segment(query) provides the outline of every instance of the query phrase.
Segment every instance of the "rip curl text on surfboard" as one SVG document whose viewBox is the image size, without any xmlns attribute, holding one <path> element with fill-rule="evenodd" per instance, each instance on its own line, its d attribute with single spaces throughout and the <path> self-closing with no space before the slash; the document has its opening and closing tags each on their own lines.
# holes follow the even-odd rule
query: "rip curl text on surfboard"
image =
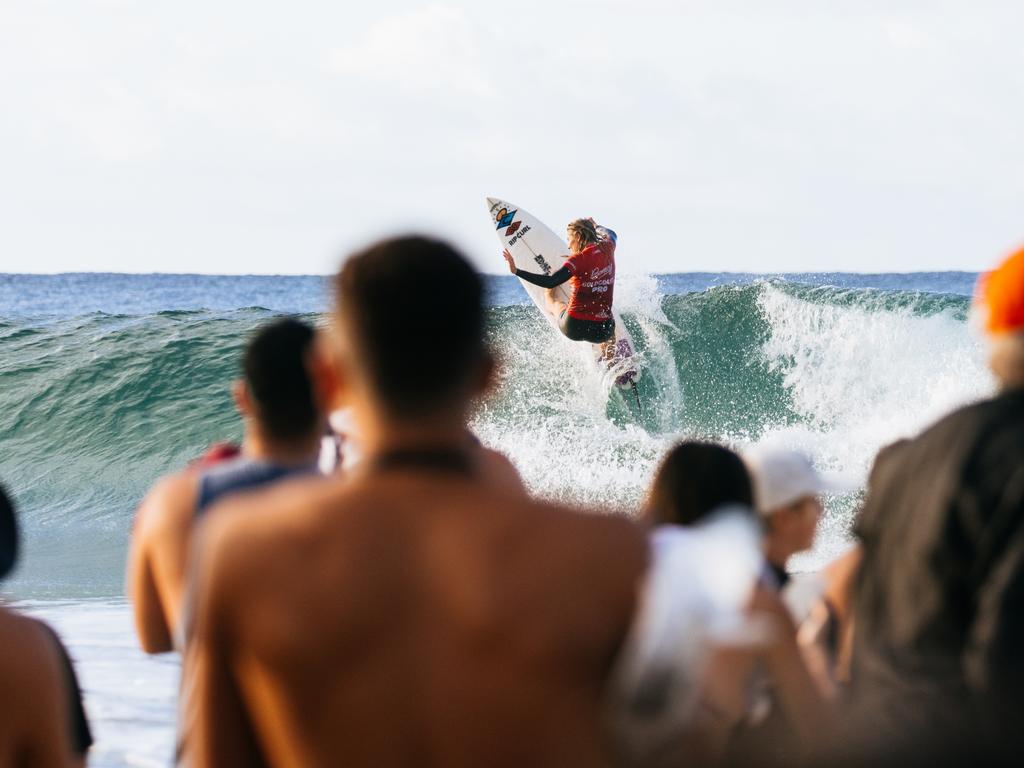
<svg viewBox="0 0 1024 768">
<path fill-rule="evenodd" d="M 523 225 L 515 234 L 515 235 L 508 240 L 508 246 L 510 247 L 514 246 L 516 242 L 529 232 L 531 231 L 530 225 Z"/>
</svg>

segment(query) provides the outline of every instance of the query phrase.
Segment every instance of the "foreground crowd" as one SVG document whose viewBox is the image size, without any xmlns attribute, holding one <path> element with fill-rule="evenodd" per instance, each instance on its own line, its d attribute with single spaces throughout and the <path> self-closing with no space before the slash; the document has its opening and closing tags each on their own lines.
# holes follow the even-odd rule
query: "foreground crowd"
<svg viewBox="0 0 1024 768">
<path fill-rule="evenodd" d="M 137 514 L 127 572 L 137 631 L 145 651 L 182 653 L 178 758 L 188 765 L 755 765 L 916 764 L 961 761 L 1017 763 L 1024 702 L 1024 333 L 1024 250 L 984 277 L 977 292 L 1000 394 L 951 414 L 915 438 L 887 447 L 877 457 L 855 526 L 857 545 L 812 579 L 789 579 L 787 560 L 812 544 L 824 494 L 834 489 L 805 456 L 771 445 L 739 454 L 724 446 L 684 441 L 664 457 L 640 516 L 566 508 L 531 498 L 508 459 L 480 445 L 466 426 L 472 404 L 485 396 L 496 374 L 485 340 L 482 281 L 461 256 L 441 241 L 412 237 L 382 242 L 348 258 L 336 281 L 336 309 L 323 332 L 286 318 L 258 330 L 247 349 L 234 395 L 246 429 L 241 447 L 222 446 L 155 485 Z M 0 608 L 0 765 L 65 765 L 84 760 L 90 740 L 70 661 L 46 626 Z M 17 553 L 12 509 L 0 492 L 0 576 L 11 570 Z M 344 446 L 325 425 L 339 408 L 352 414 Z"/>
</svg>

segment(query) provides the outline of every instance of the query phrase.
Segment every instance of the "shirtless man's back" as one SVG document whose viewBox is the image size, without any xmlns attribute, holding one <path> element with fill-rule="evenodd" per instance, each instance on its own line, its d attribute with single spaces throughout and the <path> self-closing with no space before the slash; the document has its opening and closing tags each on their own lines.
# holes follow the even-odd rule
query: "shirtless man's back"
<svg viewBox="0 0 1024 768">
<path fill-rule="evenodd" d="M 217 709 L 238 702 L 237 717 L 206 721 L 194 735 L 208 765 L 234 762 L 246 743 L 274 764 L 429 765 L 602 765 L 606 754 L 601 718 L 602 685 L 628 626 L 645 551 L 637 530 L 627 521 L 610 517 L 592 517 L 522 500 L 507 502 L 465 475 L 432 476 L 414 468 L 396 468 L 348 482 L 330 481 L 288 483 L 254 502 L 225 505 L 208 533 L 205 577 L 214 587 L 195 619 L 202 655 L 192 660 L 200 698 L 219 690 Z"/>
<path fill-rule="evenodd" d="M 471 400 L 485 391 L 493 368 L 483 343 L 482 286 L 465 261 L 444 244 L 412 237 L 382 244 L 350 259 L 342 273 L 334 368 L 337 396 L 353 408 L 366 445 L 365 461 L 352 477 L 287 481 L 261 494 L 229 499 L 210 515 L 201 533 L 188 615 L 189 642 L 185 668 L 184 757 L 190 764 L 375 765 L 607 765 L 610 751 L 603 723 L 603 688 L 627 632 L 648 553 L 642 532 L 621 517 L 577 513 L 531 500 L 489 480 L 479 453 L 466 449 L 465 418 Z M 409 326 L 446 341 L 431 368 L 416 365 L 419 339 L 403 337 Z M 439 317 L 430 315 L 432 298 L 445 293 L 447 279 L 454 283 Z M 374 300 L 382 294 L 399 297 L 391 307 Z"/>
</svg>

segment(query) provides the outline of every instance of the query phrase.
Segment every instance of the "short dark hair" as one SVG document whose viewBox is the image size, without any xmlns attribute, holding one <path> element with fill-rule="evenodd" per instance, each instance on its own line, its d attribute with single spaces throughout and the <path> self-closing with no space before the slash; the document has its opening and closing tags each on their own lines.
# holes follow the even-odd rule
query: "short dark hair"
<svg viewBox="0 0 1024 768">
<path fill-rule="evenodd" d="M 0 578 L 7 576 L 13 569 L 17 561 L 19 549 L 19 537 L 13 502 L 9 498 L 4 488 L 0 485 Z"/>
<path fill-rule="evenodd" d="M 295 318 L 287 317 L 265 324 L 254 335 L 247 346 L 243 359 L 243 375 L 255 411 L 254 416 L 271 439 L 290 440 L 305 437 L 319 429 L 319 416 L 307 363 L 315 333 L 312 326 Z"/>
<path fill-rule="evenodd" d="M 646 514 L 649 522 L 654 525 L 667 524 L 692 525 L 705 518 L 718 507 L 728 504 L 740 504 L 752 508 L 753 494 L 751 478 L 740 457 L 726 447 L 712 443 L 693 441 L 684 441 L 676 446 L 666 455 L 657 472 L 650 492 Z"/>
<path fill-rule="evenodd" d="M 350 256 L 336 278 L 337 308 L 351 332 L 351 339 L 359 359 L 385 407 L 393 416 L 421 416 L 455 402 L 479 363 L 487 357 L 484 330 L 483 281 L 464 256 L 447 242 L 423 236 L 403 236 L 378 242 Z"/>
</svg>

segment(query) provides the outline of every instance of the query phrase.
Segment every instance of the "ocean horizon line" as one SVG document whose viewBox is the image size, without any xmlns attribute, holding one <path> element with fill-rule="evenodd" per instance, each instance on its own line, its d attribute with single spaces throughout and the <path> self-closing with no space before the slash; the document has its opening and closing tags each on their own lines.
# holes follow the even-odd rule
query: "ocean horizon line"
<svg viewBox="0 0 1024 768">
<path fill-rule="evenodd" d="M 798 276 L 851 275 L 870 277 L 927 275 L 979 275 L 983 270 L 951 269 L 936 269 L 932 270 L 883 271 L 819 270 L 789 271 L 685 270 L 672 272 L 656 271 L 651 272 L 620 270 L 624 274 L 642 274 L 654 277 L 667 276 L 709 276 L 765 277 L 764 278 Z M 305 278 L 330 279 L 334 273 L 319 274 L 311 273 L 278 273 L 164 272 L 66 271 L 46 272 L 10 272 L 0 271 L 0 277 L 24 278 L 47 277 L 166 277 L 183 278 L 187 277 L 208 278 Z M 506 271 L 496 272 L 483 271 L 483 275 L 490 277 L 514 277 Z"/>
</svg>

